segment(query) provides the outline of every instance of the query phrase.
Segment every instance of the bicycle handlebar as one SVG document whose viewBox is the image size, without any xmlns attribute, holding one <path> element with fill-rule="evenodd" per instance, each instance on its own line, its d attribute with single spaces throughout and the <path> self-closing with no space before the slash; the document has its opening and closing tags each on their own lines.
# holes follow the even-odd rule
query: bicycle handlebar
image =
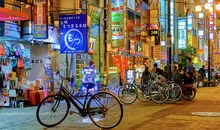
<svg viewBox="0 0 220 130">
<path fill-rule="evenodd" d="M 70 78 L 67 78 L 66 78 L 61 75 L 59 70 L 57 70 L 56 75 L 63 80 L 67 80 Z M 73 81 L 75 78 L 75 76 L 71 78 L 70 79 Z"/>
</svg>

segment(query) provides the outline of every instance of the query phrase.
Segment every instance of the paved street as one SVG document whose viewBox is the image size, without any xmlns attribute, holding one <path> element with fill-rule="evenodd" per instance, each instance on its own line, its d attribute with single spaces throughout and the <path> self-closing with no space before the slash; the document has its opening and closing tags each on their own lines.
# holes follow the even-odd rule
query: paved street
<svg viewBox="0 0 220 130">
<path fill-rule="evenodd" d="M 169 103 L 158 105 L 152 102 L 142 102 L 138 101 L 131 105 L 124 105 L 124 117 L 121 123 L 113 130 L 216 130 L 220 128 L 220 117 L 206 116 L 200 116 L 192 115 L 193 112 L 220 112 L 220 87 L 207 87 L 203 88 L 199 88 L 196 97 L 193 101 L 189 102 L 182 100 L 177 103 Z M 0 110 L 0 129 L 3 130 L 98 130 L 99 128 L 92 124 L 88 118 L 82 118 L 77 115 L 69 115 L 63 123 L 56 127 L 52 128 L 45 128 L 41 126 L 36 120 L 35 111 L 36 113 L 36 107 L 32 107 L 30 108 L 10 108 L 12 109 L 6 108 Z M 216 115 L 220 113 L 215 113 Z"/>
</svg>

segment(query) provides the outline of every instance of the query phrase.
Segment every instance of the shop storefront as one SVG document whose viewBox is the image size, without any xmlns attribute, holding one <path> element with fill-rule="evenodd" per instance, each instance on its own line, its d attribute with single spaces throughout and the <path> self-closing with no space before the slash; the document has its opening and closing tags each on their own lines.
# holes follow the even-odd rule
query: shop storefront
<svg viewBox="0 0 220 130">
<path fill-rule="evenodd" d="M 29 74 L 30 70 L 32 67 L 31 57 L 30 46 L 17 42 L 20 38 L 21 34 L 21 26 L 19 21 L 26 20 L 30 20 L 30 14 L 26 13 L 30 8 L 25 9 L 21 6 L 21 2 L 4 0 L 1 0 L 0 3 L 0 22 L 0 69 L 1 67 L 0 76 L 0 83 L 1 81 L 0 90 L 0 106 L 9 106 L 10 104 L 10 100 L 8 99 L 16 97 L 16 88 L 17 88 L 21 87 L 23 83 L 26 83 L 26 78 Z"/>
<path fill-rule="evenodd" d="M 120 74 L 120 78 L 121 78 L 123 83 L 125 82 L 126 74 L 126 70 L 129 69 L 133 69 L 138 68 L 137 70 L 142 72 L 143 70 L 142 68 L 144 63 L 143 58 L 144 56 L 149 54 L 143 52 L 143 44 L 147 43 L 146 37 L 148 36 L 147 31 L 148 26 L 147 28 L 148 21 L 147 16 L 148 4 L 141 0 L 126 0 L 128 1 L 121 0 L 117 1 L 113 0 L 111 2 L 111 11 L 110 9 L 111 15 L 110 14 L 111 24 L 111 43 L 107 45 L 107 54 L 108 52 L 107 59 L 107 66 L 117 66 L 119 70 Z M 149 48 L 145 48 L 148 53 Z"/>
</svg>

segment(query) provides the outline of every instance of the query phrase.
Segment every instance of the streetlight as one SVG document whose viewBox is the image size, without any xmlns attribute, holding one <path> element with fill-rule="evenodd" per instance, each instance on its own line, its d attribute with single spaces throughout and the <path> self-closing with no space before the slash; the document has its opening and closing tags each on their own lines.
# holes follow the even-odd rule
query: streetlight
<svg viewBox="0 0 220 130">
<path fill-rule="evenodd" d="M 205 10 L 205 16 L 207 20 L 208 24 L 208 30 L 207 28 L 208 32 L 208 86 L 210 86 L 210 81 L 211 77 L 210 75 L 211 69 L 210 71 L 211 66 L 210 68 L 211 64 L 211 60 L 210 62 L 211 57 L 210 52 L 210 43 L 211 45 L 210 41 L 211 43 L 210 38 L 210 15 L 213 11 L 213 9 L 210 4 L 206 3 L 208 4 L 206 4 L 203 6 L 198 5 L 198 6 L 195 7 L 196 12 L 201 12 L 204 8 Z"/>
</svg>

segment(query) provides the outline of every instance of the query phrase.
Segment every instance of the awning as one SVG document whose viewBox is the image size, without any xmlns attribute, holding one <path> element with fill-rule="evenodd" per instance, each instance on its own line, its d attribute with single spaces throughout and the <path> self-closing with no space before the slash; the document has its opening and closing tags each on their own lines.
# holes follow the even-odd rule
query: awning
<svg viewBox="0 0 220 130">
<path fill-rule="evenodd" d="M 0 7 L 0 21 L 13 21 L 26 20 L 30 20 L 29 14 L 27 13 L 20 12 L 9 9 L 4 8 Z"/>
</svg>

